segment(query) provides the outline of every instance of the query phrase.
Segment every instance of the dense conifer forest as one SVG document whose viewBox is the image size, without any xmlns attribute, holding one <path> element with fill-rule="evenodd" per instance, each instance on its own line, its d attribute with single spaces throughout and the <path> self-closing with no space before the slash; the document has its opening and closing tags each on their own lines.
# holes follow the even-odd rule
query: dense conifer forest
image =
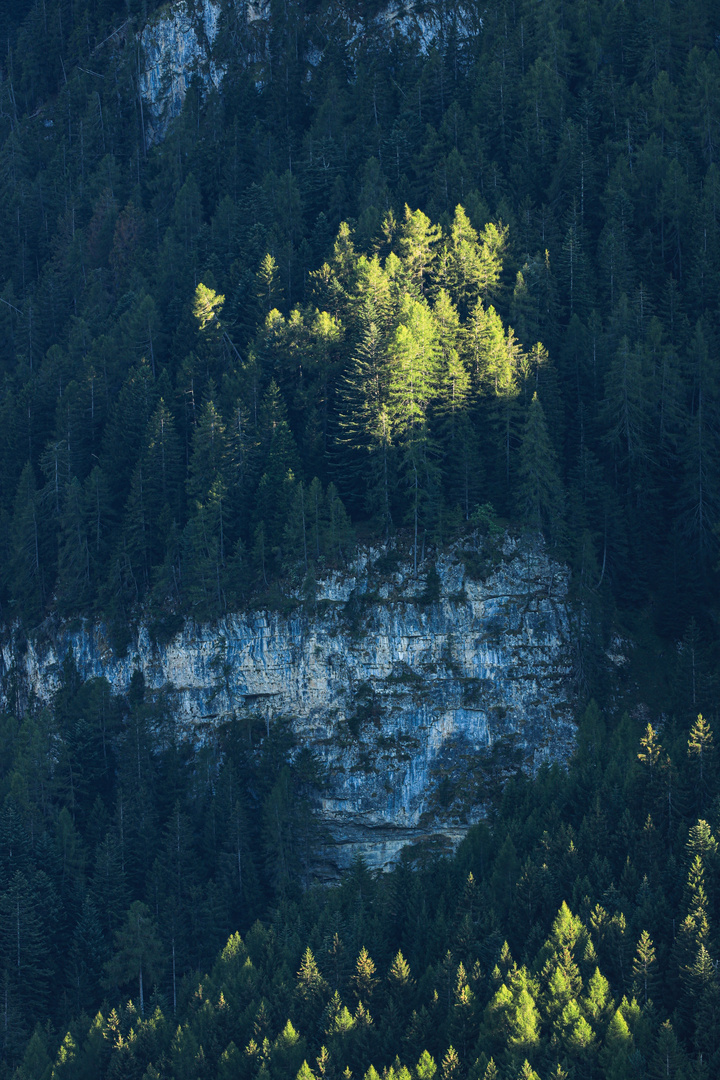
<svg viewBox="0 0 720 1080">
<path fill-rule="evenodd" d="M 681 638 L 691 617 L 703 620 L 717 560 L 720 386 L 716 361 L 719 258 L 720 27 L 712 3 L 495 3 L 452 22 L 425 56 L 399 38 L 385 46 L 330 43 L 308 79 L 300 59 L 303 34 L 319 10 L 299 2 L 272 9 L 268 82 L 259 89 L 243 58 L 243 5 L 227 4 L 218 48 L 228 67 L 221 90 L 203 96 L 196 80 L 163 143 L 145 149 L 133 35 L 148 14 L 147 7 L 46 0 L 33 4 L 19 26 L 6 14 L 7 53 L 0 90 L 2 440 L 0 444 L 3 614 L 33 627 L 47 614 L 102 613 L 119 631 L 140 610 L 168 620 L 177 611 L 216 615 L 285 577 L 306 576 L 320 560 L 341 562 L 354 529 L 382 537 L 409 528 L 415 544 L 452 538 L 478 507 L 543 528 L 573 563 L 581 587 L 609 587 L 620 606 L 649 609 L 657 632 Z M 370 19 L 377 4 L 357 8 Z"/>
<path fill-rule="evenodd" d="M 432 848 L 408 849 L 394 873 L 373 877 L 359 860 L 335 887 L 306 887 L 312 856 L 324 842 L 311 809 L 322 779 L 308 754 L 291 755 L 290 728 L 239 730 L 229 722 L 198 753 L 177 739 L 171 717 L 147 703 L 140 678 L 125 699 L 112 698 L 105 680 L 82 684 L 69 664 L 53 709 L 4 719 L 0 733 L 0 939 L 3 1075 L 18 1080 L 129 1078 L 184 1080 L 350 1080 L 484 1080 L 677 1078 L 711 1080 L 720 1068 L 720 989 L 716 966 L 720 893 L 720 778 L 712 725 L 701 715 L 665 720 L 661 734 L 639 710 L 614 719 L 592 702 L 579 719 L 577 751 L 568 771 L 548 765 L 532 780 L 505 760 L 503 787 L 490 769 L 476 793 L 489 807 L 488 823 L 473 827 L 452 860 L 439 859 Z"/>
<path fill-rule="evenodd" d="M 69 662 L 52 708 L 12 708 L 0 721 L 0 1076 L 20 1080 L 80 1077 L 275 1080 L 561 1080 L 714 1077 L 720 1073 L 719 903 L 720 784 L 711 731 L 717 715 L 717 599 L 720 522 L 720 15 L 713 0 L 491 0 L 443 10 L 442 29 L 424 53 L 403 37 L 329 35 L 317 64 L 304 63 L 304 47 L 328 7 L 313 0 L 272 2 L 264 80 L 246 60 L 244 4 L 224 2 L 216 51 L 226 70 L 221 88 L 207 92 L 196 77 L 162 141 L 147 146 L 136 36 L 160 5 L 134 0 L 37 0 L 0 8 L 0 617 L 18 633 L 41 633 L 45 619 L 101 618 L 119 652 L 135 619 L 163 638 L 186 616 L 209 619 L 242 606 L 311 605 L 316 574 L 343 565 L 358 540 L 402 544 L 416 559 L 470 530 L 533 529 L 572 567 L 574 595 L 590 615 L 575 674 L 584 708 L 574 762 L 527 779 L 506 760 L 504 788 L 489 773 L 476 795 L 490 810 L 450 861 L 416 850 L 390 875 L 375 880 L 360 863 L 332 890 L 309 887 L 323 836 L 313 809 L 324 778 L 287 726 L 223 726 L 197 750 L 179 739 L 162 699 L 147 700 L 141 677 L 118 699 L 102 679 L 83 684 Z M 607 678 L 603 649 L 614 626 L 643 654 L 620 689 Z M 376 0 L 358 0 L 347 12 L 371 21 L 382 8 Z"/>
</svg>

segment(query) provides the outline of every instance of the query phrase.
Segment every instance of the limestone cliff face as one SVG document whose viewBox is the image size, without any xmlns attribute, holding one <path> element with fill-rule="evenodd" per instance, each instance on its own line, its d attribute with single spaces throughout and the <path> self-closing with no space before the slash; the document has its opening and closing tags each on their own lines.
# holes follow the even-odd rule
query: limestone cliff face
<svg viewBox="0 0 720 1080">
<path fill-rule="evenodd" d="M 62 661 L 70 650 L 83 677 L 105 676 L 118 693 L 126 690 L 135 669 L 143 671 L 148 691 L 169 690 L 177 722 L 188 739 L 202 740 L 215 723 L 262 714 L 269 725 L 280 718 L 290 719 L 302 745 L 309 746 L 322 761 L 328 775 L 320 809 L 332 841 L 328 849 L 328 865 L 342 868 L 360 851 L 374 867 L 390 866 L 404 844 L 435 836 L 451 845 L 483 814 L 481 784 L 493 747 L 495 772 L 508 745 L 515 745 L 529 771 L 547 758 L 564 760 L 571 749 L 574 731 L 570 671 L 571 609 L 567 598 L 568 571 L 548 556 L 541 543 L 506 539 L 490 560 L 450 550 L 416 578 L 410 566 L 381 551 L 364 550 L 351 568 L 318 581 L 315 608 L 301 607 L 287 615 L 266 611 L 236 614 L 209 625 L 188 621 L 169 644 L 153 643 L 142 624 L 124 658 L 112 653 L 100 624 L 60 628 L 40 642 L 7 641 L 2 650 L 3 694 L 8 694 L 12 667 L 24 693 L 48 702 L 58 685 Z"/>
<path fill-rule="evenodd" d="M 142 61 L 140 76 L 140 93 L 147 107 L 145 118 L 145 135 L 148 146 L 161 140 L 165 133 L 169 121 L 180 113 L 190 81 L 196 74 L 205 90 L 219 86 L 224 74 L 224 67 L 216 63 L 211 51 L 218 32 L 220 5 L 209 0 L 178 0 L 167 8 L 161 9 L 154 19 L 145 26 L 140 36 L 140 54 Z"/>
<path fill-rule="evenodd" d="M 140 91 L 145 107 L 145 131 L 148 146 L 163 139 L 169 121 L 180 113 L 187 89 L 194 75 L 204 90 L 219 88 L 227 68 L 221 57 L 231 49 L 234 58 L 253 74 L 258 89 L 273 80 L 270 39 L 273 26 L 270 0 L 176 0 L 156 13 L 140 33 Z M 309 82 L 329 43 L 340 44 L 352 64 L 363 49 L 387 49 L 395 39 L 407 42 L 420 54 L 427 54 L 432 45 L 452 33 L 460 56 L 465 45 L 480 32 L 483 22 L 472 3 L 453 4 L 446 0 L 391 2 L 371 19 L 362 19 L 352 10 L 354 5 L 337 0 L 327 0 L 300 29 L 302 42 L 301 55 Z"/>
</svg>

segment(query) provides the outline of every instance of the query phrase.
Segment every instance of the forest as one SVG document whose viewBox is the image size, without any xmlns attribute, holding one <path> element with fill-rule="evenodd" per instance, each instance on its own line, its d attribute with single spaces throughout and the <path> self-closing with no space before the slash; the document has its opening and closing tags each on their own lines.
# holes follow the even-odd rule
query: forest
<svg viewBox="0 0 720 1080">
<path fill-rule="evenodd" d="M 263 80 L 248 62 L 245 5 L 223 0 L 216 52 L 225 77 L 216 90 L 192 79 L 181 112 L 155 146 L 146 142 L 136 35 L 162 5 L 144 0 L 38 0 L 0 6 L 0 615 L 6 632 L 35 635 L 54 620 L 101 619 L 120 654 L 139 619 L 163 640 L 189 616 L 203 621 L 246 606 L 311 609 L 317 575 L 345 563 L 357 542 L 401 545 L 418 561 L 471 529 L 537 530 L 572 571 L 573 595 L 590 615 L 579 668 L 578 748 L 572 763 L 477 790 L 489 813 L 449 861 L 428 850 L 410 852 L 393 873 L 376 880 L 360 862 L 331 890 L 311 887 L 313 856 L 324 842 L 314 810 L 323 779 L 315 759 L 294 743 L 291 725 L 223 726 L 199 751 L 178 740 L 169 708 L 136 678 L 121 698 L 102 679 L 84 683 L 69 661 L 53 706 L 21 708 L 7 674 L 8 713 L 0 718 L 0 1077 L 236 1077 L 263 1080 L 508 1080 L 716 1076 L 720 1070 L 717 938 L 720 807 L 713 732 L 718 710 L 717 590 L 720 525 L 720 16 L 712 0 L 494 0 L 438 10 L 442 30 L 424 52 L 401 34 L 348 36 L 318 0 L 272 0 Z M 614 627 L 644 651 L 620 692 L 608 677 L 605 651 Z M 376 0 L 357 0 L 347 12 L 370 26 L 383 8 Z M 317 64 L 304 59 L 317 26 L 331 26 Z"/>
<path fill-rule="evenodd" d="M 18 1080 L 133 1078 L 276 1080 L 546 1080 L 567 1078 L 712 1080 L 720 1066 L 720 988 L 716 965 L 720 895 L 720 776 L 713 727 L 703 715 L 681 710 L 658 731 L 639 708 L 614 718 L 592 701 L 579 718 L 577 748 L 569 768 L 545 765 L 532 780 L 517 766 L 502 785 L 491 780 L 476 791 L 488 808 L 487 821 L 472 828 L 452 859 L 440 858 L 433 846 L 407 848 L 394 872 L 373 877 L 359 858 L 336 886 L 309 886 L 312 857 L 324 840 L 313 809 L 323 778 L 307 750 L 291 757 L 291 726 L 241 730 L 234 720 L 222 726 L 199 754 L 178 738 L 170 715 L 148 700 L 138 676 L 126 698 L 113 698 L 104 679 L 83 683 L 69 663 L 52 709 L 4 719 L 0 731 L 0 962 L 2 966 L 2 1075 Z M 689 671 L 677 682 L 678 701 L 687 695 Z"/>
<path fill-rule="evenodd" d="M 0 231 L 2 607 L 4 617 L 32 628 L 49 614 L 97 613 L 109 622 L 120 648 L 128 621 L 142 614 L 167 631 L 179 611 L 207 618 L 252 600 L 275 604 L 324 565 L 342 562 L 353 539 L 409 535 L 414 548 L 455 537 L 482 506 L 509 521 L 543 529 L 573 567 L 578 588 L 604 605 L 648 612 L 654 633 L 679 640 L 694 617 L 709 634 L 716 581 L 720 388 L 717 365 L 720 72 L 712 3 L 491 3 L 475 35 L 447 31 L 425 57 L 395 39 L 355 46 L 354 71 L 342 41 L 331 42 L 308 79 L 298 43 L 318 9 L 297 2 L 272 11 L 268 46 L 273 79 L 258 88 L 239 48 L 228 49 L 223 87 L 203 95 L 196 79 L 163 142 L 146 149 L 138 104 L 136 54 L 115 31 L 123 17 L 139 28 L 148 12 L 117 5 L 44 0 L 7 29 L 8 63 L 0 89 Z M 219 41 L 242 43 L 243 5 L 228 4 Z"/>
</svg>

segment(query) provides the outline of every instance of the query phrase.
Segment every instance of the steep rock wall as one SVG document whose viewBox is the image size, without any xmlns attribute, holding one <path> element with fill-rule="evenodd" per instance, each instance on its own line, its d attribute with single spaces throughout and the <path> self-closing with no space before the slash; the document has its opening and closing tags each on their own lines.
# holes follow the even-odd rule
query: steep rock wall
<svg viewBox="0 0 720 1080">
<path fill-rule="evenodd" d="M 220 86 L 224 73 L 224 66 L 214 60 L 212 47 L 217 37 L 221 6 L 209 0 L 177 0 L 168 8 L 162 9 L 145 27 L 140 36 L 142 67 L 140 74 L 140 94 L 147 107 L 144 118 L 146 144 L 151 145 L 163 139 L 169 121 L 180 113 L 188 87 L 193 77 L 197 74 L 204 90 Z"/>
<path fill-rule="evenodd" d="M 134 671 L 142 670 L 148 690 L 169 692 L 176 721 L 187 739 L 202 740 L 215 723 L 261 715 L 270 724 L 282 717 L 291 720 L 301 745 L 309 746 L 324 764 L 328 779 L 320 809 L 331 840 L 327 854 L 330 871 L 348 864 L 358 851 L 376 868 L 391 865 L 405 844 L 432 837 L 453 845 L 483 813 L 482 785 L 491 755 L 495 779 L 506 750 L 513 745 L 530 772 L 546 759 L 566 759 L 574 741 L 573 703 L 570 685 L 572 609 L 568 601 L 568 570 L 550 557 L 540 542 L 505 539 L 503 546 L 482 554 L 447 552 L 416 578 L 410 566 L 381 551 L 364 550 L 347 572 L 330 574 L 318 582 L 314 611 L 302 607 L 287 615 L 266 611 L 239 613 L 208 625 L 189 621 L 168 644 L 153 643 L 142 624 L 124 657 L 113 654 L 101 624 L 57 628 L 38 641 L 7 640 L 1 652 L 3 696 L 18 679 L 23 693 L 46 703 L 58 687 L 64 658 L 71 651 L 82 677 L 105 676 L 117 693 L 126 691 Z"/>
<path fill-rule="evenodd" d="M 230 46 L 234 58 L 253 74 L 258 89 L 272 80 L 270 39 L 273 26 L 270 0 L 176 0 L 155 14 L 140 33 L 140 93 L 145 106 L 145 133 L 148 147 L 164 138 L 169 121 L 180 113 L 189 84 L 195 75 L 204 91 L 220 87 L 227 68 L 222 58 Z M 446 0 L 421 3 L 415 0 L 389 4 L 371 19 L 363 19 L 343 0 L 328 0 L 301 26 L 302 56 L 308 82 L 331 41 L 343 47 L 352 66 L 363 50 L 387 49 L 395 40 L 409 43 L 417 54 L 426 55 L 434 44 L 444 41 L 451 32 L 458 52 L 481 31 L 482 20 L 472 3 L 455 5 Z"/>
</svg>

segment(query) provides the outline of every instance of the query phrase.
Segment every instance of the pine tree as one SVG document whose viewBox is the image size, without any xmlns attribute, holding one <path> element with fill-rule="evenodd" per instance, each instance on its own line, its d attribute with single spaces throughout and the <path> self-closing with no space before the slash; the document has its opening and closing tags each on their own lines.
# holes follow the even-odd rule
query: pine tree
<svg viewBox="0 0 720 1080">
<path fill-rule="evenodd" d="M 4 573 L 6 586 L 16 608 L 23 617 L 31 621 L 39 619 L 44 605 L 47 588 L 41 513 L 32 466 L 28 461 L 22 472 L 15 497 L 12 521 L 10 525 L 8 561 Z"/>
<path fill-rule="evenodd" d="M 225 301 L 225 297 L 219 294 L 213 289 L 207 287 L 203 283 L 199 283 L 195 290 L 192 308 L 193 314 L 197 322 L 200 333 L 212 335 L 220 333 L 220 317 Z"/>
<path fill-rule="evenodd" d="M 308 550 L 312 559 L 316 554 L 311 545 L 311 524 L 309 516 L 312 511 L 312 504 L 309 500 L 309 494 L 302 481 L 295 485 L 295 490 L 284 531 L 284 552 L 286 565 L 290 566 L 295 563 L 300 563 L 307 574 L 309 563 Z"/>
<path fill-rule="evenodd" d="M 103 435 L 103 445 L 100 465 L 107 476 L 112 476 L 111 509 L 119 516 L 129 494 L 133 471 L 137 461 L 149 421 L 157 404 L 157 385 L 153 380 L 150 365 L 143 360 L 130 370 L 117 397 Z"/>
<path fill-rule="evenodd" d="M 123 925 L 115 934 L 115 943 L 116 953 L 106 968 L 111 983 L 118 982 L 121 986 L 136 980 L 138 984 L 140 1016 L 144 1015 L 145 988 L 146 984 L 156 980 L 160 972 L 162 951 L 156 928 L 148 907 L 140 901 L 134 901 L 129 908 Z"/>
<path fill-rule="evenodd" d="M 332 562 L 341 565 L 345 562 L 354 541 L 354 532 L 348 515 L 336 489 L 334 484 L 330 483 L 325 494 L 324 505 L 324 514 L 323 545 L 324 552 Z"/>
<path fill-rule="evenodd" d="M 228 457 L 228 448 L 225 425 L 213 400 L 209 399 L 203 406 L 194 438 L 187 486 L 189 498 L 198 503 L 203 503 L 219 476 L 225 481 Z"/>
<path fill-rule="evenodd" d="M 708 968 L 713 966 L 709 962 L 710 928 L 704 868 L 701 855 L 695 855 L 690 865 L 684 897 L 684 906 L 687 913 L 679 925 L 673 948 L 673 955 L 682 993 L 679 1004 L 680 1015 L 688 1027 L 702 991 L 708 983 Z"/>
<path fill-rule="evenodd" d="M 303 822 L 303 810 L 297 792 L 293 791 L 291 771 L 288 766 L 283 766 L 277 780 L 264 800 L 262 810 L 262 832 L 266 871 L 271 882 L 278 895 L 286 896 L 296 883 L 302 881 L 307 870 L 306 853 L 303 849 L 300 833 Z"/>
<path fill-rule="evenodd" d="M 659 766 L 662 756 L 662 747 L 657 738 L 657 734 L 650 723 L 648 724 L 645 732 L 640 741 L 641 748 L 637 755 L 640 762 L 652 771 L 656 770 Z"/>
<path fill-rule="evenodd" d="M 60 533 L 58 545 L 58 567 L 57 590 L 59 601 L 69 610 L 76 610 L 84 608 L 90 600 L 91 579 L 90 564 L 90 553 L 87 532 L 87 509 L 83 491 L 78 479 L 74 476 L 67 489 L 60 524 Z"/>
<path fill-rule="evenodd" d="M 48 944 L 54 927 L 43 924 L 41 905 L 41 888 L 48 884 L 44 874 L 40 878 L 37 873 L 28 875 L 18 869 L 6 883 L 0 897 L 0 912 L 2 916 L 0 935 L 0 971 L 4 972 L 5 982 L 3 993 L 8 1009 L 22 1026 L 42 1015 L 48 1004 L 48 994 L 55 977 Z"/>
<path fill-rule="evenodd" d="M 684 534 L 688 538 L 700 566 L 705 565 L 707 558 L 715 549 L 716 541 L 713 529 L 720 497 L 716 480 L 718 473 L 718 410 L 720 398 L 716 373 L 710 360 L 711 348 L 708 330 L 704 320 L 698 320 L 690 349 L 690 386 L 692 397 L 689 414 L 685 416 L 683 425 L 684 435 L 680 448 L 683 481 L 679 487 L 678 509 Z"/>
<path fill-rule="evenodd" d="M 467 519 L 479 493 L 479 463 L 477 441 L 470 414 L 471 377 L 466 365 L 466 358 L 459 352 L 460 338 L 460 326 L 457 312 L 444 289 L 441 289 L 436 299 L 433 313 L 439 327 L 440 347 L 440 367 L 438 381 L 438 392 L 435 411 L 443 455 L 443 472 L 446 479 L 446 500 L 450 506 L 460 505 Z"/>
<path fill-rule="evenodd" d="M 70 955 L 71 989 L 76 1009 L 87 1013 L 97 1006 L 100 987 L 100 973 L 108 956 L 99 916 L 91 899 L 86 896 L 83 901 L 82 910 L 74 931 Z"/>
<path fill-rule="evenodd" d="M 640 749 L 637 756 L 643 770 L 647 793 L 655 820 L 660 820 L 660 815 L 667 809 L 668 830 L 672 821 L 672 792 L 674 777 L 674 771 L 670 757 L 666 754 L 655 730 L 649 723 L 640 741 Z"/>
<path fill-rule="evenodd" d="M 431 433 L 429 413 L 430 404 L 436 393 L 439 363 L 437 329 L 430 308 L 418 301 L 409 298 L 404 304 L 403 319 L 393 337 L 389 393 L 389 401 L 392 430 L 399 446 L 403 479 L 408 495 L 408 517 L 413 529 L 414 572 L 417 572 L 419 532 L 422 527 L 436 527 L 439 510 L 439 494 L 436 445 Z"/>
<path fill-rule="evenodd" d="M 646 392 L 641 350 L 632 346 L 627 337 L 623 337 L 612 354 L 605 381 L 605 398 L 603 422 L 607 433 L 605 437 L 612 451 L 617 475 L 623 489 L 621 493 L 630 504 L 637 498 L 638 486 L 643 483 L 650 454 L 648 438 L 649 426 L 647 411 L 648 397 Z"/>
<path fill-rule="evenodd" d="M 276 259 L 268 252 L 261 261 L 256 277 L 256 295 L 262 310 L 265 315 L 283 303 L 283 292 Z"/>
<path fill-rule="evenodd" d="M 708 1062 L 710 1069 L 714 1067 L 720 1047 L 719 1023 L 720 1019 L 720 990 L 713 964 L 713 969 L 712 973 L 708 971 L 702 980 L 705 987 L 696 1006 L 695 1019 L 694 1045 L 704 1061 Z M 708 963 L 706 958 L 703 967 Z"/>
<path fill-rule="evenodd" d="M 128 500 L 125 509 L 123 524 L 123 537 L 122 550 L 127 560 L 134 585 L 135 603 L 145 596 L 149 582 L 151 563 L 151 526 L 146 498 L 146 471 L 139 461 L 133 472 Z"/>
<path fill-rule="evenodd" d="M 289 1019 L 285 1026 L 273 1043 L 270 1055 L 270 1066 L 273 1070 L 277 1070 L 277 1075 L 286 1076 L 296 1076 L 306 1053 L 306 1045 L 305 1041 L 294 1028 Z"/>
<path fill-rule="evenodd" d="M 95 466 L 83 485 L 83 492 L 86 510 L 88 549 L 90 563 L 91 581 L 96 591 L 105 575 L 107 560 L 109 556 L 112 528 L 114 521 L 111 508 L 111 499 L 107 479 L 100 466 Z"/>
<path fill-rule="evenodd" d="M 441 1062 L 441 1080 L 457 1080 L 461 1071 L 461 1063 L 457 1052 L 451 1044 Z"/>
<path fill-rule="evenodd" d="M 257 491 L 254 512 L 256 524 L 263 523 L 267 565 L 272 566 L 272 560 L 277 558 L 282 548 L 284 529 L 294 491 L 295 479 L 298 474 L 298 462 L 296 445 L 288 423 L 286 409 L 279 388 L 272 380 L 263 399 L 260 412 L 260 481 Z"/>
<path fill-rule="evenodd" d="M 189 601 L 203 613 L 223 613 L 227 608 L 227 569 L 229 557 L 227 535 L 227 490 L 221 476 L 217 475 L 203 502 L 196 503 L 195 511 L 184 531 L 184 562 L 185 574 L 184 589 Z"/>
<path fill-rule="evenodd" d="M 162 398 L 148 424 L 143 454 L 146 477 L 145 484 L 147 505 L 152 532 L 152 563 L 156 564 L 164 547 L 162 534 L 174 522 L 180 520 L 182 501 L 182 470 L 181 447 L 172 414 Z"/>
<path fill-rule="evenodd" d="M 550 440 L 541 403 L 535 392 L 528 411 L 518 455 L 518 481 L 516 498 L 520 512 L 528 524 L 556 539 L 562 534 L 563 495 L 556 456 Z"/>
<path fill-rule="evenodd" d="M 485 284 L 488 275 L 480 252 L 477 233 L 470 222 L 463 207 L 458 205 L 455 210 L 450 232 L 449 269 L 448 276 L 450 289 L 453 299 L 463 314 L 467 313 L 477 300 L 481 285 Z"/>
<path fill-rule="evenodd" d="M 609 982 L 596 967 L 586 984 L 586 994 L 581 1003 L 583 1011 L 596 1028 L 607 1021 L 609 1011 L 613 1005 Z"/>
<path fill-rule="evenodd" d="M 51 1075 L 61 1080 L 65 1077 L 69 1077 L 76 1066 L 78 1054 L 77 1053 L 77 1047 L 71 1034 L 68 1030 L 59 1049 Z"/>
<path fill-rule="evenodd" d="M 688 738 L 688 756 L 695 767 L 695 787 L 700 796 L 699 801 L 701 811 L 709 790 L 713 754 L 713 734 L 709 722 L 699 713 L 697 719 L 693 724 Z"/>
<path fill-rule="evenodd" d="M 47 1051 L 47 1037 L 38 1024 L 25 1049 L 22 1061 L 17 1071 L 18 1080 L 32 1080 L 36 1077 L 45 1075 L 52 1064 Z"/>
<path fill-rule="evenodd" d="M 648 1061 L 648 1076 L 655 1080 L 661 1080 L 683 1076 L 685 1071 L 686 1057 L 679 1044 L 670 1020 L 666 1020 L 661 1026 Z"/>
<path fill-rule="evenodd" d="M 355 972 L 351 979 L 356 998 L 367 1003 L 371 1003 L 378 981 L 375 975 L 376 967 L 365 946 L 363 946 L 356 961 Z"/>
<path fill-rule="evenodd" d="M 492 306 L 486 310 L 479 300 L 466 325 L 466 349 L 476 385 L 482 396 L 482 407 L 490 437 L 483 450 L 494 465 L 494 478 L 500 500 L 507 500 L 511 476 L 512 449 L 515 441 L 515 429 L 517 405 L 520 389 L 518 381 L 523 361 L 522 351 L 512 330 L 505 332 L 501 319 Z"/>
<path fill-rule="evenodd" d="M 386 982 L 385 1007 L 381 1025 L 385 1046 L 389 1054 L 398 1045 L 405 1031 L 413 1000 L 414 983 L 409 966 L 402 953 L 398 952 L 394 958 L 387 975 Z"/>
<path fill-rule="evenodd" d="M 437 256 L 437 246 L 441 237 L 441 228 L 431 223 L 429 219 L 421 210 L 411 211 L 406 203 L 404 217 L 399 233 L 399 250 L 409 282 L 418 296 L 426 294 L 431 280 L 433 265 Z"/>
<path fill-rule="evenodd" d="M 299 1006 L 299 1019 L 301 1030 L 312 1032 L 316 1029 L 325 1005 L 325 997 L 328 990 L 328 986 L 319 969 L 311 950 L 307 947 L 302 957 L 301 964 L 296 976 L 296 982 L 294 994 Z"/>
<path fill-rule="evenodd" d="M 574 205 L 571 220 L 563 242 L 561 264 L 570 317 L 577 313 L 582 319 L 592 307 L 590 267 L 586 251 L 587 238 Z"/>
<path fill-rule="evenodd" d="M 353 460 L 348 464 L 351 471 L 365 480 L 365 508 L 379 523 L 386 537 L 392 525 L 392 494 L 394 487 L 395 459 L 388 402 L 389 371 L 383 334 L 376 321 L 370 321 L 366 326 L 340 389 L 341 405 L 339 420 L 341 431 L 340 442 L 353 452 Z"/>
<path fill-rule="evenodd" d="M 656 958 L 654 946 L 647 931 L 643 930 L 638 943 L 636 952 L 632 967 L 633 981 L 633 991 L 646 1006 L 651 998 L 656 979 Z"/>
<path fill-rule="evenodd" d="M 387 976 L 390 987 L 394 990 L 405 990 L 412 987 L 414 981 L 412 978 L 409 965 L 399 950 L 393 960 Z"/>
<path fill-rule="evenodd" d="M 502 260 L 506 245 L 509 231 L 508 226 L 503 226 L 501 221 L 497 225 L 493 222 L 488 222 L 480 233 L 479 282 L 481 299 L 485 302 L 496 297 L 499 293 L 501 288 Z"/>
<path fill-rule="evenodd" d="M 427 1050 L 424 1050 L 415 1068 L 417 1080 L 433 1080 L 437 1072 L 437 1067 L 434 1060 Z"/>
<path fill-rule="evenodd" d="M 457 1045 L 460 1058 L 465 1059 L 470 1049 L 470 1044 L 475 1030 L 475 997 L 469 985 L 465 968 L 461 961 L 458 967 L 453 996 L 452 1013 L 449 1027 L 449 1031 L 453 1041 L 453 1045 Z"/>
</svg>

